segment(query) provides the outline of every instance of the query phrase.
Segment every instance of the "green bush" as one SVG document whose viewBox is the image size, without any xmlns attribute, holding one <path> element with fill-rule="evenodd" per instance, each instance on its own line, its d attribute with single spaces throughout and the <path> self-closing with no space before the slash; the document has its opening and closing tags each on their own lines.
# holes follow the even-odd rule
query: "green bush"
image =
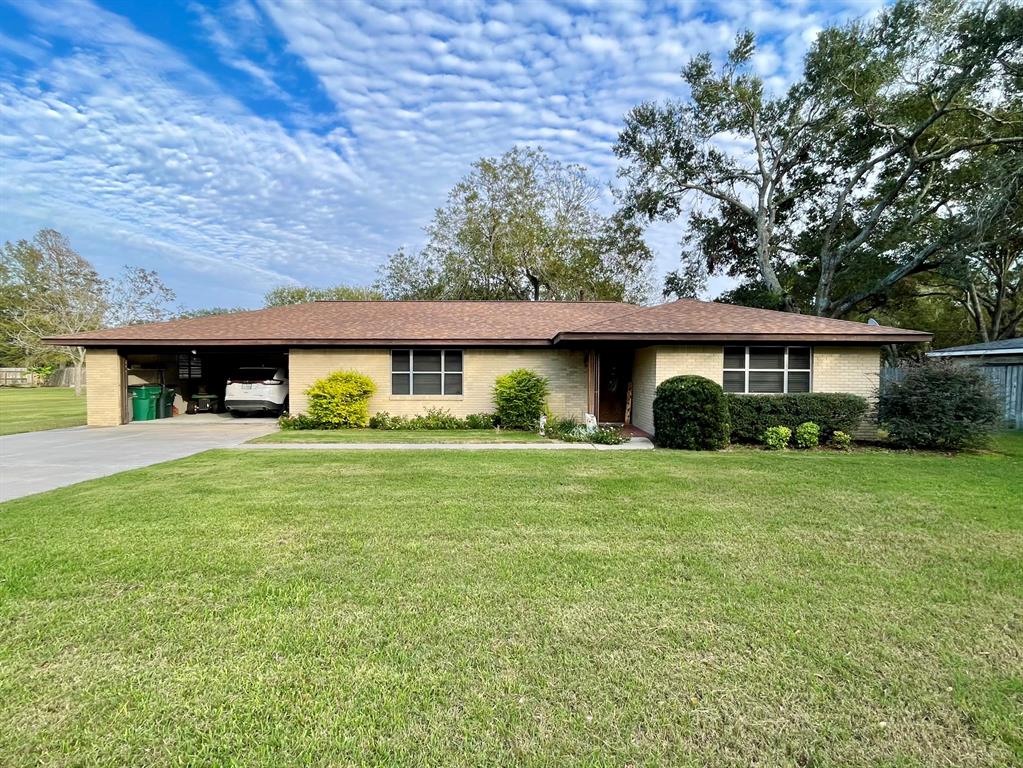
<svg viewBox="0 0 1023 768">
<path fill-rule="evenodd" d="M 784 426 L 776 426 L 768 428 L 762 435 L 761 439 L 766 448 L 770 450 L 784 450 L 788 445 L 792 434 L 792 430 Z"/>
<path fill-rule="evenodd" d="M 279 416 L 278 423 L 280 430 L 307 430 L 320 428 L 320 424 L 314 419 L 307 415 L 302 414 L 290 415 L 285 415 Z"/>
<path fill-rule="evenodd" d="M 599 426 L 588 434 L 588 442 L 605 445 L 619 445 L 627 442 L 630 438 L 626 436 L 621 428 L 613 426 Z"/>
<path fill-rule="evenodd" d="M 549 438 L 565 442 L 576 443 L 585 442 L 608 445 L 617 445 L 625 442 L 629 439 L 620 428 L 609 426 L 601 426 L 592 431 L 587 431 L 584 426 L 574 419 L 549 415 L 543 433 Z"/>
<path fill-rule="evenodd" d="M 657 386 L 653 406 L 656 443 L 664 447 L 697 450 L 717 450 L 727 445 L 729 433 L 729 416 L 728 405 L 720 386 L 705 377 L 686 375 L 667 379 Z"/>
<path fill-rule="evenodd" d="M 852 443 L 852 437 L 847 433 L 837 429 L 831 436 L 830 444 L 837 450 L 849 450 Z"/>
<path fill-rule="evenodd" d="M 495 415 L 486 413 L 476 413 L 467 415 L 464 420 L 467 428 L 480 430 L 485 429 L 493 429 L 495 426 Z"/>
<path fill-rule="evenodd" d="M 369 377 L 353 371 L 338 371 L 314 383 L 306 392 L 309 398 L 308 415 L 320 428 L 344 428 L 365 427 L 369 422 L 368 402 L 375 390 L 375 385 Z"/>
<path fill-rule="evenodd" d="M 815 448 L 820 444 L 821 436 L 821 429 L 817 424 L 808 421 L 798 425 L 794 434 L 794 442 L 796 447 L 803 449 Z"/>
<path fill-rule="evenodd" d="M 782 395 L 758 395 L 726 394 L 731 424 L 731 438 L 732 442 L 755 443 L 760 441 L 765 430 L 773 426 L 782 425 L 794 430 L 803 422 L 812 422 L 820 426 L 822 437 L 826 440 L 836 431 L 854 433 L 867 412 L 867 401 L 862 397 L 850 394 L 830 393 L 801 393 Z"/>
<path fill-rule="evenodd" d="M 993 430 L 998 424 L 1000 409 L 990 381 L 981 371 L 969 366 L 958 365 L 942 360 L 932 360 L 908 367 L 902 381 L 890 383 L 881 390 L 879 401 L 879 420 L 894 444 L 903 447 L 951 450 L 981 446 L 987 443 Z"/>
<path fill-rule="evenodd" d="M 494 394 L 497 422 L 502 428 L 517 429 L 536 429 L 544 409 L 549 389 L 549 383 L 547 379 L 527 369 L 517 369 L 496 379 Z"/>
</svg>

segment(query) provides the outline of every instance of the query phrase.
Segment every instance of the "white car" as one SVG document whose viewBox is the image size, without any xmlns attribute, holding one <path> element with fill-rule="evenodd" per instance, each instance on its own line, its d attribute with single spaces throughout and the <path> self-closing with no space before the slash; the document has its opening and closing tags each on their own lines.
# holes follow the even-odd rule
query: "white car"
<svg viewBox="0 0 1023 768">
<path fill-rule="evenodd" d="M 240 367 L 227 379 L 224 402 L 224 406 L 229 413 L 236 416 L 258 413 L 270 413 L 278 415 L 287 410 L 289 386 L 285 369 L 265 366 L 254 366 L 250 367 Z"/>
</svg>

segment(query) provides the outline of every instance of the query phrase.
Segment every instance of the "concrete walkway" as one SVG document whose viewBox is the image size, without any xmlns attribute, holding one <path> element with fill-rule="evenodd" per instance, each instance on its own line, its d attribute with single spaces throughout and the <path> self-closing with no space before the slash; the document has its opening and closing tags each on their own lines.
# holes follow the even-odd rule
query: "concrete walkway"
<svg viewBox="0 0 1023 768">
<path fill-rule="evenodd" d="M 108 428 L 80 427 L 19 434 L 0 437 L 0 502 L 128 470 L 184 457 L 210 449 L 233 447 L 278 429 L 274 419 L 234 419 L 229 416 L 202 414 Z"/>
<path fill-rule="evenodd" d="M 566 443 L 560 442 L 538 443 L 459 443 L 449 442 L 427 443 L 256 443 L 237 446 L 239 449 L 250 450 L 443 450 L 470 451 L 559 450 L 594 450 L 601 451 L 646 450 L 655 448 L 649 439 L 643 438 L 632 438 L 629 442 L 619 445 L 600 445 L 588 443 Z"/>
</svg>

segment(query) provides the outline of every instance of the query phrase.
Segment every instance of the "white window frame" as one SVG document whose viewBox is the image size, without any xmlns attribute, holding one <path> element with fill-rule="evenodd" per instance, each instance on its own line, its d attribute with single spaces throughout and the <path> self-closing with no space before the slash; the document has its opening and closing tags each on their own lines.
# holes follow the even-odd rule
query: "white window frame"
<svg viewBox="0 0 1023 768">
<path fill-rule="evenodd" d="M 458 349 L 423 348 L 398 348 L 390 350 L 391 371 L 390 388 L 392 397 L 447 398 L 460 398 L 464 396 L 465 386 L 465 378 L 464 374 L 465 362 L 464 350 Z M 433 394 L 416 393 L 414 387 L 414 373 L 425 374 L 441 374 L 441 393 Z M 441 370 L 425 371 L 416 371 L 414 365 L 416 352 L 424 353 L 429 352 L 439 353 L 441 357 Z M 445 394 L 447 377 L 455 375 L 461 376 L 461 394 Z M 407 375 L 409 384 L 408 394 L 395 394 L 393 382 L 395 375 Z M 409 369 L 405 371 L 394 369 L 394 353 L 407 352 L 409 356 Z M 447 356 L 449 352 L 455 352 L 459 354 L 462 362 L 460 370 L 454 371 L 447 370 Z"/>
<path fill-rule="evenodd" d="M 743 346 L 745 355 L 744 368 L 723 368 L 723 372 L 742 372 L 744 376 L 744 387 L 742 392 L 736 392 L 733 394 L 753 394 L 757 395 L 788 394 L 789 372 L 809 373 L 809 383 L 807 392 L 813 392 L 813 371 L 814 349 L 809 345 L 773 345 L 769 344 L 747 345 L 730 344 L 724 345 L 722 353 L 723 357 L 725 348 Z M 763 349 L 773 347 L 783 347 L 784 351 L 783 369 L 767 368 L 751 369 L 755 371 L 783 372 L 783 391 L 776 393 L 763 392 L 753 393 L 749 391 L 750 357 L 750 350 Z M 789 349 L 807 349 L 809 353 L 809 368 L 789 368 Z M 724 384 L 724 376 L 721 383 Z"/>
</svg>

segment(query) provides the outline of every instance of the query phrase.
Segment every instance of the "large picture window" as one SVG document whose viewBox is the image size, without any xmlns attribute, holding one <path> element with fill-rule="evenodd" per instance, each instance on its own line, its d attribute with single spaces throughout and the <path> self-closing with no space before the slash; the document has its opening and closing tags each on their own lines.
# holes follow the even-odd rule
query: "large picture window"
<svg viewBox="0 0 1023 768">
<path fill-rule="evenodd" d="M 724 351 L 723 388 L 726 392 L 741 393 L 798 393 L 811 391 L 811 351 L 810 347 L 788 346 L 725 346 Z"/>
<path fill-rule="evenodd" d="M 391 395 L 463 395 L 463 356 L 461 350 L 417 349 L 404 349 L 391 351 Z"/>
</svg>

